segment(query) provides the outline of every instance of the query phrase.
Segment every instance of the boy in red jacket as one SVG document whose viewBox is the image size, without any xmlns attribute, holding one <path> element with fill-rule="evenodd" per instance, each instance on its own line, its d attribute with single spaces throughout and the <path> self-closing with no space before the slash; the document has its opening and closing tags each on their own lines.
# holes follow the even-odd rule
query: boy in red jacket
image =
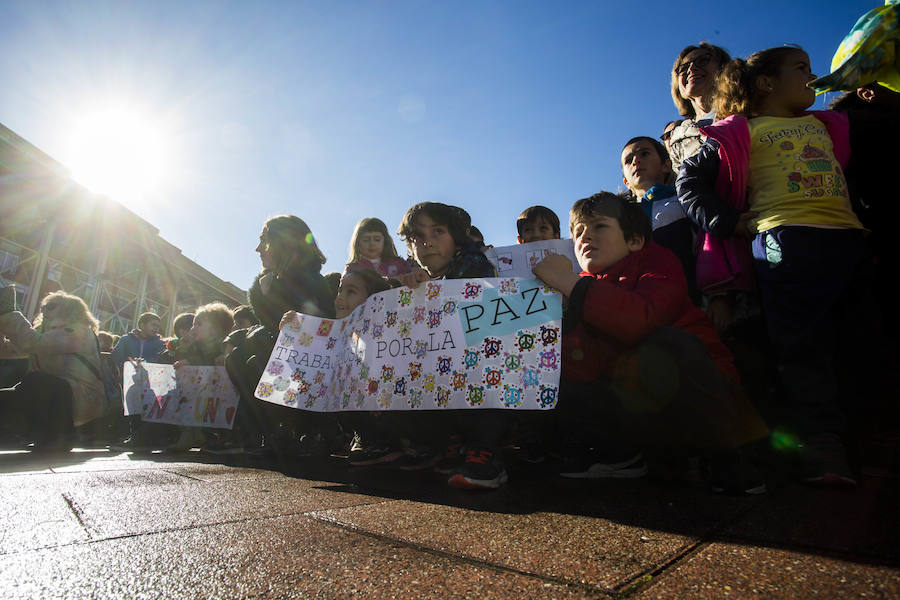
<svg viewBox="0 0 900 600">
<path fill-rule="evenodd" d="M 742 493 L 762 493 L 766 488 L 761 478 L 748 476 L 735 449 L 738 440 L 736 395 L 740 385 L 730 352 L 720 340 L 707 316 L 688 297 L 687 284 L 679 260 L 668 250 L 651 241 L 651 224 L 640 206 L 615 193 L 603 192 L 576 202 L 570 213 L 570 229 L 582 274 L 574 275 L 568 258 L 552 254 L 532 269 L 535 275 L 569 299 L 563 322 L 563 381 L 557 417 L 565 448 L 562 476 L 580 478 L 630 478 L 643 476 L 647 471 L 641 448 L 687 446 L 710 449 L 714 490 Z"/>
</svg>

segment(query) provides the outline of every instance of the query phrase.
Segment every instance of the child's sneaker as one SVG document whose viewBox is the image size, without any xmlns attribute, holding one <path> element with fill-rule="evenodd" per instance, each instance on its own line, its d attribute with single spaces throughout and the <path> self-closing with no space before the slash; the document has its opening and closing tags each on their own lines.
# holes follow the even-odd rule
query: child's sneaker
<svg viewBox="0 0 900 600">
<path fill-rule="evenodd" d="M 641 452 L 623 448 L 622 450 L 614 453 L 600 453 L 591 449 L 583 449 L 579 452 L 568 453 L 559 474 L 563 477 L 570 478 L 595 479 L 604 478 L 639 478 L 645 476 L 647 472 L 647 466 Z"/>
<path fill-rule="evenodd" d="M 462 439 L 458 436 L 451 436 L 443 453 L 435 465 L 434 470 L 439 473 L 449 475 L 458 469 L 463 460 L 463 448 Z"/>
<path fill-rule="evenodd" d="M 492 448 L 474 446 L 467 449 L 464 462 L 454 474 L 449 478 L 448 483 L 451 487 L 463 489 L 495 489 L 508 482 L 508 476 L 502 459 Z"/>
<path fill-rule="evenodd" d="M 403 454 L 390 464 L 391 466 L 405 471 L 417 471 L 429 469 L 435 465 L 441 457 L 432 448 L 422 445 L 411 445 L 404 449 Z"/>
<path fill-rule="evenodd" d="M 352 466 L 366 466 L 390 463 L 395 461 L 402 457 L 405 453 L 400 449 L 396 448 L 387 443 L 377 441 L 371 444 L 365 444 L 361 439 L 355 438 L 348 457 L 348 463 Z"/>
<path fill-rule="evenodd" d="M 814 485 L 834 487 L 846 487 L 855 486 L 857 481 L 848 463 L 845 449 L 838 436 L 826 433 L 807 438 L 800 446 L 800 478 L 802 482 Z"/>
<path fill-rule="evenodd" d="M 766 482 L 761 472 L 757 469 L 737 451 L 723 452 L 710 460 L 710 480 L 711 490 L 715 493 L 731 495 L 758 495 L 766 493 Z"/>
</svg>

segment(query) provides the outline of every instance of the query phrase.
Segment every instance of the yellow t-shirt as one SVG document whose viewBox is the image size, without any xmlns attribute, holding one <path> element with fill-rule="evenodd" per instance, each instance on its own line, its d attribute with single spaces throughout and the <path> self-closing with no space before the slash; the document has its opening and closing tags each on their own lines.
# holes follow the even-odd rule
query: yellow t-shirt
<svg viewBox="0 0 900 600">
<path fill-rule="evenodd" d="M 832 141 L 824 124 L 812 115 L 792 118 L 758 117 L 749 120 L 751 148 L 748 184 L 748 200 L 750 209 L 759 213 L 756 219 L 758 231 L 762 232 L 783 225 L 803 225 L 832 228 L 863 229 L 850 204 L 845 177 L 834 155 Z"/>
</svg>

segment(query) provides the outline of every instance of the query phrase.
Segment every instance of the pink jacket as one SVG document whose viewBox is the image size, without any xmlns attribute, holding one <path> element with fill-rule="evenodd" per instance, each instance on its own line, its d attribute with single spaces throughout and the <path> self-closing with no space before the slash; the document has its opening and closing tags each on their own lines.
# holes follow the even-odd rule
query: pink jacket
<svg viewBox="0 0 900 600">
<path fill-rule="evenodd" d="M 755 289 L 752 255 L 748 241 L 736 236 L 717 238 L 702 230 L 698 233 L 697 282 L 702 292 L 707 295 L 729 290 L 751 291 Z M 715 187 L 716 195 L 724 202 L 741 212 L 747 211 L 747 184 L 749 176 L 750 152 L 751 145 L 748 122 L 745 116 L 733 115 L 700 129 L 706 136 L 719 144 L 718 154 L 720 162 Z M 824 124 L 832 139 L 835 156 L 842 168 L 846 167 L 850 157 L 849 134 L 849 123 L 846 114 L 832 111 L 811 111 L 806 113 L 814 116 Z"/>
</svg>

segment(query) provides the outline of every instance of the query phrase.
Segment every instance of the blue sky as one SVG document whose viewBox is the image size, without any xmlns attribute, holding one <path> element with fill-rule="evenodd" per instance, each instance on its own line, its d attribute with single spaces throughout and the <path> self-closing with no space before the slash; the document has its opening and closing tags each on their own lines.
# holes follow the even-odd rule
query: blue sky
<svg viewBox="0 0 900 600">
<path fill-rule="evenodd" d="M 193 260 L 244 289 L 260 268 L 254 250 L 262 223 L 269 216 L 292 212 L 308 222 L 328 260 L 323 272 L 342 270 L 353 225 L 362 217 L 379 216 L 394 232 L 406 209 L 419 201 L 440 201 L 465 207 L 490 244 L 515 243 L 515 217 L 527 206 L 541 203 L 554 209 L 565 223 L 572 202 L 602 189 L 615 190 L 622 186 L 618 159 L 624 141 L 636 135 L 658 136 L 666 121 L 678 117 L 669 94 L 670 65 L 682 47 L 703 40 L 725 47 L 734 57 L 786 43 L 801 44 L 810 54 L 814 72 L 827 72 L 834 50 L 859 16 L 879 3 L 853 1 L 720 3 L 660 2 L 395 1 L 241 2 L 2 2 L 0 122 L 64 164 L 72 161 L 71 132 L 77 118 L 111 102 L 134 107 L 165 134 L 161 142 L 170 161 L 166 175 L 147 198 L 122 200 Z"/>
</svg>

